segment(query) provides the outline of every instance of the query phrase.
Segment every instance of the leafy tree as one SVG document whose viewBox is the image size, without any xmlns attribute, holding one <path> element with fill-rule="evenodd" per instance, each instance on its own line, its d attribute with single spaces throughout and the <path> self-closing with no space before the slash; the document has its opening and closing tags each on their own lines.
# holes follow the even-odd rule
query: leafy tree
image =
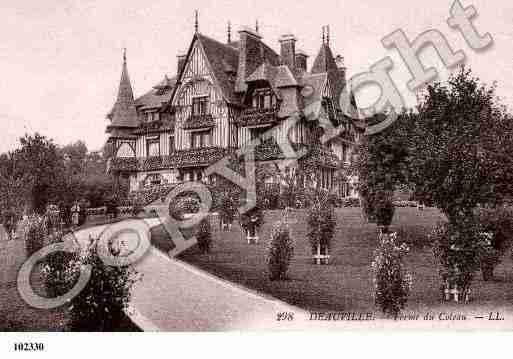
<svg viewBox="0 0 513 359">
<path fill-rule="evenodd" d="M 398 186 L 405 182 L 408 165 L 408 128 L 404 126 L 404 122 L 396 121 L 384 130 L 376 134 L 365 136 L 359 142 L 354 155 L 354 160 L 348 172 L 359 177 L 358 189 L 363 203 L 362 210 L 367 219 L 378 224 L 386 230 L 392 221 L 394 210 L 392 203 L 393 193 Z M 373 120 L 377 121 L 382 120 L 382 114 Z"/>
<path fill-rule="evenodd" d="M 424 99 L 418 109 L 418 114 L 411 114 L 402 120 L 410 126 L 409 147 L 409 180 L 414 186 L 416 197 L 423 199 L 441 209 L 452 223 L 472 216 L 477 204 L 497 204 L 513 192 L 513 160 L 504 154 L 513 149 L 513 125 L 511 119 L 495 97 L 495 86 L 488 86 L 472 75 L 471 70 L 463 68 L 457 73 L 452 75 L 446 84 L 436 83 L 428 86 Z"/>
<path fill-rule="evenodd" d="M 448 222 L 439 226 L 435 231 L 435 254 L 442 267 L 440 271 L 443 280 L 448 287 L 459 289 L 462 296 L 467 294 L 475 272 L 479 269 L 479 260 L 483 250 L 482 228 L 475 213 L 479 205 L 496 205 L 512 194 L 513 164 L 506 154 L 513 149 L 512 121 L 495 95 L 495 85 L 489 87 L 473 75 L 470 69 L 462 68 L 450 77 L 446 83 L 437 83 L 427 86 L 424 98 L 418 108 L 418 113 L 410 113 L 402 119 L 403 125 L 409 128 L 409 162 L 408 180 L 413 185 L 415 196 L 439 208 L 447 216 Z"/>
<path fill-rule="evenodd" d="M 46 206 L 50 201 L 55 200 L 59 193 L 63 189 L 59 185 L 60 180 L 64 177 L 64 169 L 63 160 L 59 153 L 57 146 L 50 140 L 37 133 L 32 136 L 26 135 L 20 139 L 21 148 L 15 151 L 13 155 L 16 163 L 16 178 L 24 178 L 27 182 L 28 190 L 32 209 L 37 213 L 42 214 L 45 212 Z"/>
</svg>

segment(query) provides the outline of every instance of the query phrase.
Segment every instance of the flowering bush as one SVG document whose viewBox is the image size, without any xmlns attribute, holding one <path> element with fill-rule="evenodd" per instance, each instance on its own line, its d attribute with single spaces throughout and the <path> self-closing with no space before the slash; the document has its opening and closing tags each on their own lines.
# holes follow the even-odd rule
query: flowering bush
<svg viewBox="0 0 513 359">
<path fill-rule="evenodd" d="M 404 307 L 411 289 L 412 283 L 412 277 L 404 268 L 403 260 L 404 256 L 408 253 L 409 249 L 404 243 L 399 246 L 395 243 L 396 237 L 396 233 L 389 234 L 380 234 L 380 242 L 378 247 L 374 253 L 374 259 L 372 263 L 375 303 L 381 309 L 383 313 L 396 317 Z"/>
<path fill-rule="evenodd" d="M 212 242 L 211 227 L 210 222 L 208 217 L 206 218 L 205 218 L 199 223 L 199 227 L 196 236 L 199 249 L 204 253 L 209 252 L 211 248 Z"/>
<path fill-rule="evenodd" d="M 336 225 L 334 208 L 333 205 L 325 194 L 319 193 L 316 198 L 312 202 L 312 206 L 309 208 L 307 221 L 308 227 L 308 231 L 307 236 L 311 244 L 312 250 L 313 254 L 320 245 L 321 251 L 324 251 L 330 248 L 332 240 L 334 236 L 335 226 Z"/>
<path fill-rule="evenodd" d="M 23 228 L 27 256 L 29 257 L 36 252 L 44 247 L 45 236 L 47 232 L 46 222 L 44 218 L 36 215 L 32 215 L 24 221 Z"/>
<path fill-rule="evenodd" d="M 78 278 L 79 270 L 79 257 L 77 253 L 72 253 L 59 251 L 49 254 L 45 259 L 41 268 L 41 274 L 43 282 L 47 295 L 51 298 L 57 297 L 66 294 L 73 286 Z M 51 244 L 62 242 L 64 234 L 63 232 L 58 231 L 48 236 L 49 244 Z"/>
<path fill-rule="evenodd" d="M 79 262 L 75 262 L 74 270 L 79 271 L 81 266 L 90 265 L 92 270 L 90 279 L 84 289 L 75 297 L 71 300 L 69 308 L 70 318 L 70 329 L 81 331 L 113 331 L 117 329 L 120 323 L 124 320 L 126 316 L 124 312 L 128 307 L 131 295 L 131 291 L 133 286 L 139 278 L 137 272 L 133 267 L 109 266 L 103 262 L 98 253 L 98 241 L 93 239 L 86 253 Z"/>
<path fill-rule="evenodd" d="M 294 252 L 294 245 L 290 233 L 289 227 L 287 221 L 280 221 L 275 224 L 271 234 L 271 240 L 268 249 L 268 254 L 267 261 L 270 280 L 278 280 L 285 279 L 288 268 Z"/>
</svg>

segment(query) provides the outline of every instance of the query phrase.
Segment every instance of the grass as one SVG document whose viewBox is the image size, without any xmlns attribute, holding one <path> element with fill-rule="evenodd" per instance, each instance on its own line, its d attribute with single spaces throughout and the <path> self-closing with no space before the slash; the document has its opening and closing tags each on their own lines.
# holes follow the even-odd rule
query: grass
<svg viewBox="0 0 513 359">
<path fill-rule="evenodd" d="M 260 234 L 261 242 L 257 245 L 249 245 L 241 238 L 239 226 L 233 226 L 231 232 L 215 232 L 212 252 L 202 255 L 197 249 L 192 248 L 181 255 L 181 259 L 206 271 L 225 279 L 264 293 L 308 310 L 361 311 L 374 311 L 372 276 L 370 270 L 370 265 L 377 242 L 376 229 L 375 225 L 363 222 L 358 208 L 337 209 L 337 222 L 336 237 L 332 244 L 330 265 L 314 265 L 306 236 L 306 212 L 296 211 L 288 217 L 295 222 L 291 226 L 292 235 L 295 241 L 295 254 L 288 272 L 289 281 L 269 281 L 266 263 L 266 250 L 272 224 L 282 216 L 280 211 L 266 211 L 265 222 Z M 414 278 L 413 288 L 410 295 L 407 309 L 420 311 L 440 305 L 440 283 L 428 236 L 433 225 L 443 217 L 435 208 L 422 211 L 410 208 L 397 208 L 391 230 L 398 231 L 400 240 L 407 242 L 411 249 L 406 259 L 406 265 Z M 513 278 L 511 258 L 507 258 L 496 270 L 496 281 L 483 283 L 478 272 L 473 287 L 474 305 L 500 305 L 509 306 L 513 299 Z"/>
</svg>

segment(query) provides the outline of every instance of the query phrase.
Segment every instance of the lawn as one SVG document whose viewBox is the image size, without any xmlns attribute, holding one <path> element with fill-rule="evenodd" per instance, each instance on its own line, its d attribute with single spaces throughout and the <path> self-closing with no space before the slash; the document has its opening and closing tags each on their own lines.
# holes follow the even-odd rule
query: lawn
<svg viewBox="0 0 513 359">
<path fill-rule="evenodd" d="M 290 215 L 292 219 L 291 229 L 295 244 L 295 253 L 288 273 L 289 281 L 270 281 L 267 276 L 266 257 L 266 249 L 270 236 L 271 225 L 281 217 L 281 211 L 266 211 L 265 222 L 260 234 L 261 242 L 256 245 L 247 244 L 241 237 L 239 226 L 233 226 L 231 232 L 219 232 L 217 228 L 214 232 L 214 243 L 211 253 L 202 254 L 194 248 L 182 254 L 180 259 L 220 277 L 277 298 L 289 303 L 308 310 L 337 311 L 375 311 L 372 293 L 372 280 L 370 265 L 377 242 L 375 225 L 364 223 L 361 218 L 359 208 L 345 208 L 337 210 L 337 228 L 331 251 L 331 261 L 329 265 L 314 265 L 311 256 L 311 251 L 306 238 L 306 214 L 302 209 Z M 432 226 L 443 217 L 437 210 L 429 208 L 423 211 L 411 208 L 397 208 L 392 229 L 398 231 L 400 240 L 407 242 L 411 249 L 406 260 L 406 265 L 413 275 L 414 281 L 407 308 L 409 310 L 423 311 L 440 305 L 440 282 L 428 236 Z M 513 299 L 513 275 L 511 259 L 507 256 L 504 261 L 496 270 L 496 279 L 492 282 L 483 282 L 478 272 L 473 287 L 473 307 L 479 307 L 488 305 L 509 307 Z M 453 304 L 444 304 L 445 308 Z"/>
</svg>

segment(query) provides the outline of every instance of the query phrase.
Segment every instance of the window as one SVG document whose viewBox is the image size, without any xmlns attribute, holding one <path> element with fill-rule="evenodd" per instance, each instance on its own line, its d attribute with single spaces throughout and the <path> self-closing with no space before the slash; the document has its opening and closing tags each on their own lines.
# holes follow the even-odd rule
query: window
<svg viewBox="0 0 513 359">
<path fill-rule="evenodd" d="M 190 137 L 191 135 L 191 145 L 190 147 L 194 149 L 197 148 L 211 147 L 213 145 L 212 140 L 212 130 L 207 130 L 205 131 L 199 131 L 191 132 Z"/>
<path fill-rule="evenodd" d="M 158 137 L 157 138 L 147 139 L 147 155 L 148 157 L 155 156 L 160 156 L 160 145 Z"/>
<path fill-rule="evenodd" d="M 162 175 L 158 174 L 149 174 L 146 180 L 146 184 L 149 185 L 158 185 L 162 184 Z"/>
<path fill-rule="evenodd" d="M 266 125 L 266 127 L 263 127 L 251 128 L 250 131 L 251 140 L 256 140 L 254 139 L 260 138 L 262 141 L 266 139 L 264 135 L 268 130 L 269 129 Z"/>
<path fill-rule="evenodd" d="M 174 135 L 170 135 L 169 138 L 169 152 L 170 154 L 175 151 L 176 147 L 175 149 L 175 139 Z"/>
<path fill-rule="evenodd" d="M 192 100 L 192 115 L 195 116 L 199 116 L 208 114 L 208 110 L 209 98 L 208 96 L 203 96 L 199 97 L 194 97 Z"/>
<path fill-rule="evenodd" d="M 125 142 L 121 144 L 117 151 L 117 153 L 116 157 L 125 158 L 135 157 L 135 153 L 133 149 L 129 143 Z"/>
<path fill-rule="evenodd" d="M 263 109 L 267 109 L 272 108 L 275 104 L 275 98 L 272 94 L 271 90 L 269 89 L 259 89 L 257 90 L 256 90 L 253 97 L 252 104 L 253 108 Z"/>
</svg>

